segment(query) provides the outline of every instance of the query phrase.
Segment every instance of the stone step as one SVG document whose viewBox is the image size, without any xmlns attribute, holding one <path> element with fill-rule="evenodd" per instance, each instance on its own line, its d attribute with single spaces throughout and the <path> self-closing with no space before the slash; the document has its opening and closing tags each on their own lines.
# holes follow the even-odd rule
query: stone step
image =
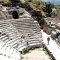
<svg viewBox="0 0 60 60">
<path fill-rule="evenodd" d="M 25 43 L 23 43 L 19 45 L 17 49 L 18 51 L 22 51 L 27 48 L 27 44 Z"/>
<path fill-rule="evenodd" d="M 0 38 L 1 39 L 6 37 L 8 35 L 1 35 Z"/>
<path fill-rule="evenodd" d="M 3 37 L 5 38 L 0 39 L 5 42 L 6 41 L 10 38 L 7 37 Z"/>
</svg>

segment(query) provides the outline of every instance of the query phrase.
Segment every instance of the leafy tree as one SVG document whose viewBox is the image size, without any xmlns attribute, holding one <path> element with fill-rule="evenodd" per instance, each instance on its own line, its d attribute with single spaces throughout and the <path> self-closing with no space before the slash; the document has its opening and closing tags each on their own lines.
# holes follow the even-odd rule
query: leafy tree
<svg viewBox="0 0 60 60">
<path fill-rule="evenodd" d="M 52 4 L 49 2 L 50 3 L 46 3 L 46 7 L 44 9 L 45 12 L 47 12 L 47 16 L 51 17 L 52 9 L 53 7 L 54 9 L 54 4 Z"/>
<path fill-rule="evenodd" d="M 19 0 L 9 0 L 13 3 L 19 3 L 21 1 Z"/>
<path fill-rule="evenodd" d="M 52 9 L 51 4 L 46 4 L 46 11 L 47 13 L 51 13 L 52 11 Z"/>
</svg>

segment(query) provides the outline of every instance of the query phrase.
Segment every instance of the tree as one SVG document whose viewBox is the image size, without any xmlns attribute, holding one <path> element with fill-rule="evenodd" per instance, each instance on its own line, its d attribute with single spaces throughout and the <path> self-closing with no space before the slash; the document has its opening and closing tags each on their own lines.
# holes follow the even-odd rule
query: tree
<svg viewBox="0 0 60 60">
<path fill-rule="evenodd" d="M 46 3 L 45 12 L 47 12 L 47 16 L 51 17 L 52 9 L 54 6 L 54 5 L 50 3 Z"/>
<path fill-rule="evenodd" d="M 19 3 L 21 1 L 19 0 L 10 0 L 12 4 L 13 3 Z"/>
<path fill-rule="evenodd" d="M 47 13 L 51 13 L 52 11 L 52 9 L 51 4 L 46 4 L 46 11 Z"/>
</svg>

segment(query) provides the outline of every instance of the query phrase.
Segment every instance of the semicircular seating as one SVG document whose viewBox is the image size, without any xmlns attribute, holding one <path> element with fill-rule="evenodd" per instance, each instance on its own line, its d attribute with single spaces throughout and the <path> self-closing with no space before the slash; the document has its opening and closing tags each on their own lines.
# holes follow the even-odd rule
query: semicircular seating
<svg viewBox="0 0 60 60">
<path fill-rule="evenodd" d="M 14 19 L 10 20 L 12 19 L 9 20 L 16 29 L 17 29 L 21 36 L 23 35 L 24 37 L 22 41 L 24 41 L 23 45 L 24 43 L 25 45 L 23 46 L 26 46 L 27 43 L 27 47 L 37 46 L 41 46 L 40 45 L 42 41 L 42 36 L 40 30 L 41 30 L 39 25 L 37 21 L 35 23 L 35 20 L 30 17 L 22 17 L 24 16 L 20 17 L 20 19 Z M 19 49 L 21 47 L 19 46 L 18 46 L 18 50 L 20 50 L 22 49 Z M 25 43 L 26 41 L 26 44 Z M 22 48 L 23 50 L 23 47 Z"/>
<path fill-rule="evenodd" d="M 17 50 L 10 46 L 5 43 L 6 42 L 0 41 L 0 60 L 6 60 L 4 59 L 13 60 L 20 60 L 21 59 L 21 55 L 20 54 Z"/>
<path fill-rule="evenodd" d="M 19 51 L 20 50 L 21 52 L 23 49 L 27 48 L 27 45 L 26 42 L 22 42 L 24 39 L 23 40 L 21 39 L 20 35 L 16 29 L 16 28 L 14 28 L 14 26 L 10 22 L 7 21 L 4 21 L 4 20 L 0 21 L 0 32 L 1 34 L 0 34 L 0 39 L 6 43 L 6 45 L 4 45 L 5 48 L 4 49 L 6 49 L 6 47 L 8 47 L 8 46 L 6 46 L 6 45 L 9 45 L 11 46 Z M 2 52 L 5 53 L 5 52 Z M 18 49 L 20 49 L 18 50 Z"/>
<path fill-rule="evenodd" d="M 27 17 L 23 18 L 22 17 L 19 19 L 15 19 L 9 20 L 3 21 L 5 20 L 0 21 L 0 31 L 3 32 L 0 37 L 2 41 L 3 40 L 6 44 L 8 44 L 19 51 L 21 51 L 28 47 L 35 46 L 33 45 L 38 46 L 39 44 L 39 47 L 42 41 L 42 38 L 39 26 L 37 22 L 35 23 L 34 24 L 34 20 L 30 18 L 25 18 Z M 26 35 L 26 37 L 25 38 L 21 38 L 21 35 L 24 31 Z M 21 23 L 21 24 L 20 25 L 20 23 Z M 28 44 L 27 45 L 27 43 L 28 43 Z"/>
<path fill-rule="evenodd" d="M 28 48 L 31 47 L 40 47 L 42 42 L 42 35 L 41 34 L 39 25 L 37 21 L 35 22 L 34 23 L 35 20 L 30 17 L 20 17 L 20 19 L 14 19 L 4 20 L 0 20 L 0 40 L 4 42 L 5 43 L 0 44 L 0 48 L 1 46 L 0 51 L 0 55 L 4 56 L 18 60 L 20 56 L 18 51 L 23 51 L 23 50 Z M 23 33 L 24 37 L 24 38 L 21 37 Z"/>
</svg>

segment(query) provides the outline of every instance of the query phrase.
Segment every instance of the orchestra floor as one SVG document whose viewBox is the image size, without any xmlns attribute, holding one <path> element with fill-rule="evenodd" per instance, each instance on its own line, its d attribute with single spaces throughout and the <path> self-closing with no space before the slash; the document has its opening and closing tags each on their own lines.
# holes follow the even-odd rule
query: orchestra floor
<svg viewBox="0 0 60 60">
<path fill-rule="evenodd" d="M 22 60 L 53 60 L 51 58 L 45 50 L 42 49 L 44 48 L 36 48 L 38 49 L 31 50 L 27 53 L 21 56 L 23 57 Z"/>
</svg>

